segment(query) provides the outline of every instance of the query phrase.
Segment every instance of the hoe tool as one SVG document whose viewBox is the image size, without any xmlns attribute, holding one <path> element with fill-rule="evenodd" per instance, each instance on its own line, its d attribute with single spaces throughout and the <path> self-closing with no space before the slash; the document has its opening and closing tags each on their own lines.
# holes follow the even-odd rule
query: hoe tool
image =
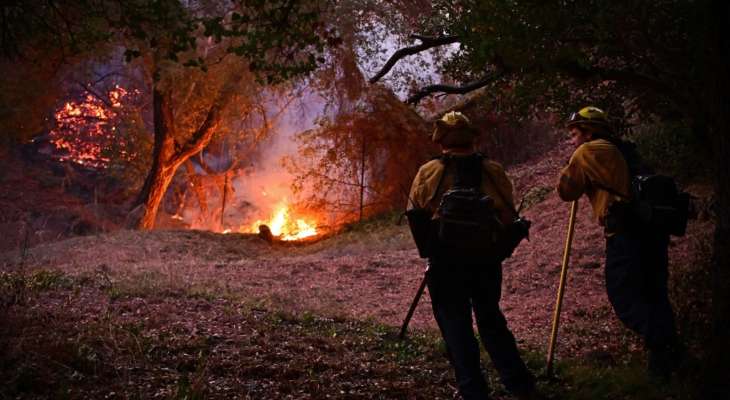
<svg viewBox="0 0 730 400">
<path fill-rule="evenodd" d="M 425 289 L 427 281 L 427 275 L 431 264 L 427 264 L 427 267 L 419 287 L 413 300 L 406 316 L 403 323 L 398 337 L 402 340 L 405 336 L 409 323 L 413 315 L 423 293 Z"/>
<path fill-rule="evenodd" d="M 560 315 L 567 277 L 567 270 L 574 233 L 575 225 L 575 220 L 578 207 L 578 200 L 572 202 L 569 220 L 567 236 L 565 245 L 556 303 L 554 312 L 550 340 L 548 345 L 547 362 L 547 367 L 546 372 L 548 377 L 552 376 L 554 354 Z"/>
</svg>

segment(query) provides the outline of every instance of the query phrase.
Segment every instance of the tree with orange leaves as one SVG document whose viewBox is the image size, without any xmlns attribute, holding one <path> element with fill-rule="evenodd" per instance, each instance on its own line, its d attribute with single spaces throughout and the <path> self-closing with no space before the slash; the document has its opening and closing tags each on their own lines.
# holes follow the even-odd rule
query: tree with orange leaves
<svg viewBox="0 0 730 400">
<path fill-rule="evenodd" d="M 176 0 L 145 1 L 137 0 L 123 2 L 79 0 L 33 3 L 14 1 L 3 3 L 0 9 L 4 17 L 0 23 L 0 52 L 4 60 L 18 61 L 33 53 L 39 63 L 49 63 L 44 54 L 55 54 L 53 65 L 68 65 L 81 58 L 108 54 L 121 47 L 128 62 L 139 62 L 144 68 L 152 95 L 152 114 L 154 143 L 152 165 L 136 202 L 138 212 L 135 225 L 143 229 L 153 229 L 160 203 L 175 173 L 181 164 L 204 148 L 221 129 L 224 116 L 255 85 L 268 86 L 283 82 L 312 70 L 322 60 L 321 55 L 326 44 L 336 44 L 336 36 L 320 21 L 321 9 L 327 5 L 319 1 L 259 0 L 238 0 L 222 4 L 211 2 L 183 2 Z"/>
</svg>

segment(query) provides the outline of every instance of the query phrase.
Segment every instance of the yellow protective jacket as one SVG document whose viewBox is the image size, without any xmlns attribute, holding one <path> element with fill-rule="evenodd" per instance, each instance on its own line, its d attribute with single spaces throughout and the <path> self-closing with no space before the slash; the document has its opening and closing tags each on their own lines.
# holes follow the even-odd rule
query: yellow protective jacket
<svg viewBox="0 0 730 400">
<path fill-rule="evenodd" d="M 408 209 L 415 208 L 426 208 L 432 212 L 434 218 L 438 217 L 436 211 L 443 193 L 451 188 L 456 175 L 450 168 L 444 176 L 445 166 L 441 159 L 434 159 L 421 166 L 412 184 L 409 196 Z M 483 169 L 481 184 L 481 191 L 494 199 L 495 207 L 503 223 L 508 224 L 514 219 L 514 213 L 513 186 L 500 163 L 485 159 L 482 161 Z M 439 186 L 442 176 L 444 181 Z"/>
<path fill-rule="evenodd" d="M 562 170 L 557 187 L 557 191 L 561 199 L 567 201 L 578 200 L 585 192 L 593 208 L 594 217 L 600 225 L 605 226 L 605 221 L 610 205 L 617 201 L 627 201 L 630 197 L 630 177 L 628 165 L 618 148 L 609 141 L 602 139 L 597 139 L 585 143 L 578 147 L 572 156 L 567 166 Z M 612 193 L 602 188 L 608 188 L 617 193 Z"/>
</svg>

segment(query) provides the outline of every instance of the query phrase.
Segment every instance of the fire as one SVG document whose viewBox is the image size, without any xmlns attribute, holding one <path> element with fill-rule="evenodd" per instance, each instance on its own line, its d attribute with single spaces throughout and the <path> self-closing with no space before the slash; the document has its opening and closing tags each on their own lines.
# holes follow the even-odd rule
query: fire
<svg viewBox="0 0 730 400">
<path fill-rule="evenodd" d="M 106 168 L 111 160 L 108 156 L 109 149 L 117 147 L 121 156 L 126 159 L 134 157 L 126 152 L 127 143 L 116 134 L 115 122 L 122 107 L 122 101 L 130 94 L 122 87 L 117 85 L 109 91 L 107 102 L 89 93 L 84 96 L 83 100 L 67 102 L 54 113 L 54 117 L 56 125 L 50 132 L 51 141 L 62 154 L 59 158 L 62 161 L 69 161 L 89 167 L 96 168 Z"/>
<path fill-rule="evenodd" d="M 259 225 L 267 225 L 270 229 L 272 234 L 282 240 L 288 241 L 297 240 L 317 235 L 316 224 L 311 221 L 307 221 L 301 218 L 293 219 L 290 215 L 289 207 L 284 199 L 277 207 L 275 207 L 269 221 L 259 220 L 251 224 L 247 232 L 259 232 Z"/>
</svg>

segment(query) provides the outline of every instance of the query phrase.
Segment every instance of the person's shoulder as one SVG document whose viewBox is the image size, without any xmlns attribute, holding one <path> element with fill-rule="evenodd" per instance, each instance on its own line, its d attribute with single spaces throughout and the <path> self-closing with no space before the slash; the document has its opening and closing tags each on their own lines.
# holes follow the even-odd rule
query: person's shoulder
<svg viewBox="0 0 730 400">
<path fill-rule="evenodd" d="M 435 158 L 425 163 L 419 168 L 418 175 L 430 175 L 439 172 L 444 166 L 443 161 L 439 158 Z"/>
<path fill-rule="evenodd" d="M 443 167 L 443 162 L 441 158 L 437 157 L 430 160 L 423 164 L 420 168 L 426 170 L 436 168 Z"/>
<path fill-rule="evenodd" d="M 573 152 L 573 157 L 577 158 L 585 156 L 589 154 L 604 152 L 614 152 L 619 151 L 615 144 L 605 139 L 596 139 L 584 143 L 577 147 L 574 153 Z"/>
<path fill-rule="evenodd" d="M 607 150 L 611 151 L 618 150 L 617 144 L 610 140 L 602 138 L 598 138 L 587 142 L 578 147 L 582 148 L 586 151 L 596 151 Z"/>
<path fill-rule="evenodd" d="M 496 161 L 487 158 L 483 158 L 482 163 L 484 169 L 492 176 L 498 177 L 502 176 L 506 176 L 506 172 L 502 164 Z"/>
<path fill-rule="evenodd" d="M 504 171 L 504 168 L 502 164 L 496 161 L 486 158 L 484 158 L 482 162 L 484 167 L 491 171 L 499 172 L 500 171 Z"/>
</svg>

